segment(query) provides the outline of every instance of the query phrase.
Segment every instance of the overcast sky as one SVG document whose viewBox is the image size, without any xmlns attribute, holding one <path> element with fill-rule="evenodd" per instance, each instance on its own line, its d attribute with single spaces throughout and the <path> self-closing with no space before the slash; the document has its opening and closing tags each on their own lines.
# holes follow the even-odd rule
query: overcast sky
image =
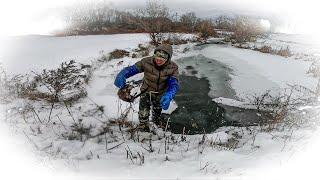
<svg viewBox="0 0 320 180">
<path fill-rule="evenodd" d="M 199 17 L 211 17 L 221 13 L 225 13 L 229 14 L 234 13 L 238 14 L 253 15 L 269 18 L 278 17 L 285 20 L 288 25 L 289 23 L 292 30 L 298 33 L 305 32 L 317 32 L 318 26 L 315 25 L 318 24 L 319 11 L 317 1 L 309 0 L 301 0 L 297 1 L 293 0 L 159 0 L 171 9 L 180 13 L 188 11 L 194 11 Z M 2 0 L 0 3 L 0 20 L 2 24 L 0 31 L 0 35 L 12 35 L 35 34 L 47 34 L 54 29 L 62 28 L 64 24 L 57 17 L 63 8 L 74 4 L 78 4 L 82 2 L 91 2 L 104 1 L 110 4 L 110 6 L 119 9 L 132 9 L 143 6 L 147 0 L 27 0 Z"/>
</svg>

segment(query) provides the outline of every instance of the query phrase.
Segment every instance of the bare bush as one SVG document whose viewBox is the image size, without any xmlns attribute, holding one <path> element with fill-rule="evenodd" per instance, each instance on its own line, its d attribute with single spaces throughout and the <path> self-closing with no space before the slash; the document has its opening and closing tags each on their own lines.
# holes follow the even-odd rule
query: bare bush
<svg viewBox="0 0 320 180">
<path fill-rule="evenodd" d="M 71 59 L 71 61 L 62 63 L 59 68 L 52 70 L 48 70 L 44 69 L 40 74 L 36 74 L 34 81 L 38 84 L 38 91 L 41 93 L 46 94 L 48 98 L 44 99 L 51 103 L 68 101 L 72 95 L 80 93 L 86 95 L 86 91 L 84 87 L 86 75 L 85 68 L 84 70 L 82 65 L 82 67 L 78 67 L 75 61 Z M 45 87 L 45 90 L 40 90 L 41 87 Z"/>
<path fill-rule="evenodd" d="M 282 48 L 278 49 L 273 48 L 269 45 L 264 45 L 261 47 L 254 47 L 253 50 L 260 51 L 258 52 L 273 54 L 285 57 L 289 57 L 293 56 L 293 54 L 290 49 L 288 45 L 286 48 L 280 47 Z M 235 45 L 238 47 L 242 47 L 243 49 L 243 44 L 238 44 L 240 45 Z M 247 47 L 245 46 L 246 49 L 251 49 L 253 48 Z"/>
<path fill-rule="evenodd" d="M 212 21 L 210 20 L 204 20 L 200 21 L 197 25 L 196 30 L 199 34 L 199 38 L 202 40 L 207 40 L 208 38 L 216 35 L 216 33 L 214 29 L 214 25 Z"/>
<path fill-rule="evenodd" d="M 236 42 L 240 43 L 245 42 L 252 42 L 256 41 L 257 37 L 264 34 L 264 31 L 259 22 L 257 19 L 250 18 L 245 16 L 239 16 L 235 18 L 232 25 L 232 31 L 234 32 L 231 37 L 232 41 L 232 42 Z"/>
<path fill-rule="evenodd" d="M 294 85 L 289 88 L 277 94 L 273 94 L 269 89 L 264 93 L 260 95 L 255 95 L 251 100 L 252 103 L 256 108 L 260 114 L 264 116 L 260 118 L 266 118 L 268 119 L 266 121 L 261 119 L 261 126 L 267 124 L 269 129 L 273 129 L 277 125 L 285 121 L 289 114 L 293 113 L 298 107 L 309 103 L 313 101 L 313 92 L 308 90 L 307 88 L 303 88 L 300 86 Z"/>
<path fill-rule="evenodd" d="M 6 100 L 19 98 L 33 100 L 43 100 L 48 103 L 65 102 L 72 102 L 77 100 L 87 95 L 84 85 L 88 83 L 90 79 L 92 74 L 90 65 L 79 64 L 72 60 L 71 61 L 62 63 L 59 68 L 52 70 L 48 70 L 44 69 L 40 74 L 35 73 L 34 72 L 35 76 L 27 75 L 14 75 L 11 77 L 6 76 L 4 70 L 0 78 L 1 90 L 1 98 L 5 98 Z"/>
<path fill-rule="evenodd" d="M 311 65 L 308 70 L 307 72 L 308 74 L 312 74 L 313 77 L 318 79 L 317 85 L 315 90 L 315 94 L 317 98 L 318 97 L 320 96 L 320 62 L 317 60 L 315 60 Z"/>
<path fill-rule="evenodd" d="M 256 47 L 256 48 L 253 49 L 261 52 L 264 53 L 271 53 L 269 54 L 273 53 L 273 50 L 271 46 L 265 45 L 259 48 Z"/>
<path fill-rule="evenodd" d="M 96 2 L 87 2 L 78 4 L 71 7 L 66 8 L 63 15 L 63 19 L 66 23 L 66 27 L 64 30 L 56 31 L 56 35 L 76 35 L 99 34 L 127 33 L 130 32 L 141 32 L 141 28 L 139 31 L 139 26 L 135 22 L 135 17 L 130 13 L 125 11 L 121 11 L 110 8 L 110 4 L 106 1 L 100 1 Z"/>
<path fill-rule="evenodd" d="M 82 141 L 89 138 L 92 135 L 90 134 L 93 128 L 93 126 L 92 125 L 86 126 L 83 124 L 82 119 L 79 119 L 78 122 L 71 125 L 71 130 L 70 134 L 66 135 L 65 135 L 68 140 L 78 140 Z"/>
<path fill-rule="evenodd" d="M 0 86 L 1 86 L 0 90 L 0 94 L 1 102 L 7 103 L 17 98 L 25 98 L 29 96 L 36 88 L 36 83 L 27 75 L 14 75 L 8 76 L 4 69 L 0 66 Z"/>
<path fill-rule="evenodd" d="M 281 56 L 288 57 L 292 56 L 293 55 L 290 50 L 288 46 L 286 48 L 282 48 L 276 52 L 276 54 Z"/>
</svg>

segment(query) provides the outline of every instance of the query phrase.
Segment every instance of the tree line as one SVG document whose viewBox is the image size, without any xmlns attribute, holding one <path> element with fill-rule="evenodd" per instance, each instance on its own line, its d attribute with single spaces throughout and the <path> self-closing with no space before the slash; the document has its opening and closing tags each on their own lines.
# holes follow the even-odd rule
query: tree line
<svg viewBox="0 0 320 180">
<path fill-rule="evenodd" d="M 206 38 L 217 35 L 217 29 L 221 29 L 228 32 L 229 30 L 238 41 L 249 41 L 252 35 L 256 36 L 265 32 L 259 23 L 259 19 L 242 16 L 227 17 L 223 15 L 216 18 L 198 18 L 195 12 L 187 12 L 180 14 L 171 11 L 166 5 L 154 0 L 148 0 L 144 7 L 132 10 L 122 11 L 110 8 L 110 6 L 106 3 L 95 3 L 70 7 L 63 16 L 66 25 L 65 29 L 56 32 L 55 34 L 64 36 L 75 35 L 109 34 L 126 33 L 149 33 L 152 41 L 156 42 L 162 37 L 162 33 L 174 32 L 185 33 L 196 33 L 202 38 Z"/>
</svg>

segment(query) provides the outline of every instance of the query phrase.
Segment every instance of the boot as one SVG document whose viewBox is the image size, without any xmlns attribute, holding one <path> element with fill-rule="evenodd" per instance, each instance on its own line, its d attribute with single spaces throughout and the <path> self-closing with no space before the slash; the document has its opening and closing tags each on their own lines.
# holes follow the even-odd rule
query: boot
<svg viewBox="0 0 320 180">
<path fill-rule="evenodd" d="M 142 123 L 141 121 L 137 128 L 141 131 L 144 132 L 150 132 L 150 130 L 149 123 L 145 122 Z"/>
<path fill-rule="evenodd" d="M 162 118 L 157 118 L 153 120 L 153 122 L 157 127 L 162 129 L 165 130 L 166 126 L 166 122 L 164 122 Z"/>
</svg>

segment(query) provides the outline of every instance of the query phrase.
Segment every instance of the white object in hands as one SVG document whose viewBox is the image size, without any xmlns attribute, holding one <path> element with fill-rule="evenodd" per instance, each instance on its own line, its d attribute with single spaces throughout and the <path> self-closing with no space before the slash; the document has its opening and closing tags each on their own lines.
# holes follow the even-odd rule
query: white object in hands
<svg viewBox="0 0 320 180">
<path fill-rule="evenodd" d="M 169 114 L 170 114 L 176 110 L 178 106 L 176 102 L 173 100 L 170 102 L 169 108 L 166 110 L 162 109 L 162 113 Z"/>
</svg>

